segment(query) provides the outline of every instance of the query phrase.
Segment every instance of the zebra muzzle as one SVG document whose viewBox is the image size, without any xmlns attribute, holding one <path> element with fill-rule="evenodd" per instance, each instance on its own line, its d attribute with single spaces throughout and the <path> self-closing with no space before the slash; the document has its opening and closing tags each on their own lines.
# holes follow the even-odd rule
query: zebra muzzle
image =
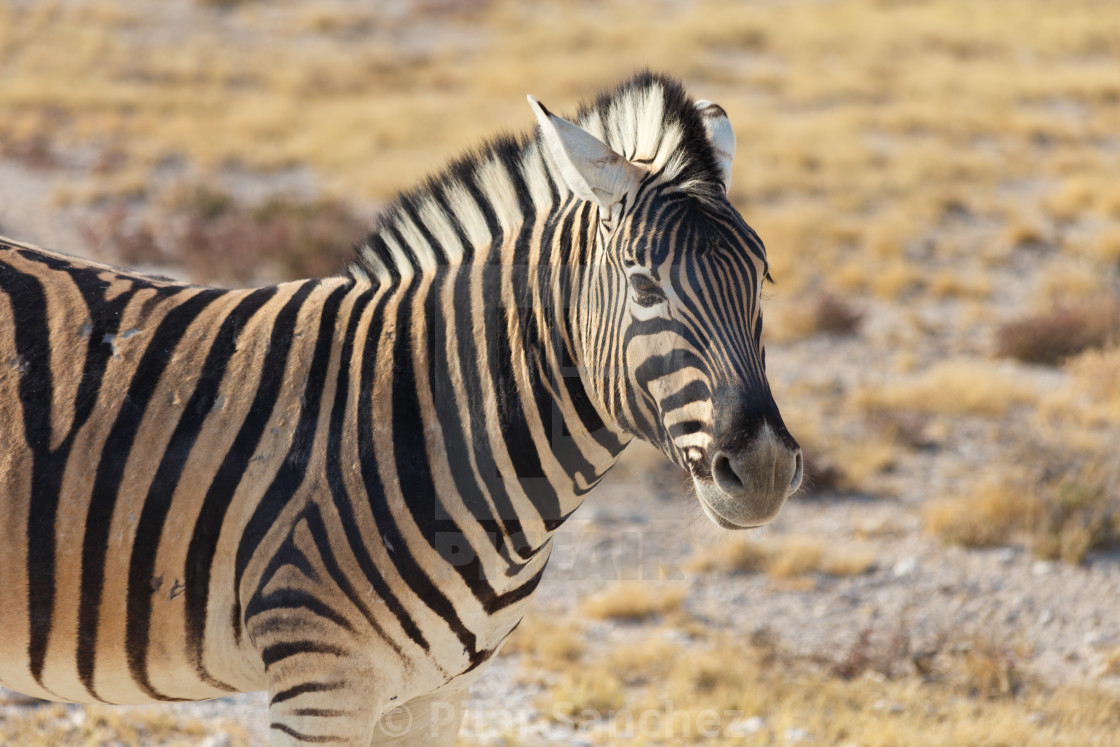
<svg viewBox="0 0 1120 747">
<path fill-rule="evenodd" d="M 779 434 L 768 424 L 763 424 L 752 439 L 735 448 L 728 446 L 714 449 L 710 456 L 710 478 L 693 477 L 702 506 L 715 523 L 726 528 L 745 528 L 759 526 L 770 522 L 777 516 L 786 499 L 800 487 L 803 475 L 803 461 L 800 449 L 788 434 Z"/>
</svg>

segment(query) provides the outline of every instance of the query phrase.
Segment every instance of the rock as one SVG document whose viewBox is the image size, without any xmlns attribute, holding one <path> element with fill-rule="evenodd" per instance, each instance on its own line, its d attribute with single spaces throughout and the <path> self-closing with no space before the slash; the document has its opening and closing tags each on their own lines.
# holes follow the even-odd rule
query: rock
<svg viewBox="0 0 1120 747">
<path fill-rule="evenodd" d="M 755 716 L 744 719 L 735 719 L 728 725 L 724 731 L 724 736 L 732 737 L 737 736 L 751 736 L 769 727 L 766 722 L 762 717 Z"/>
<path fill-rule="evenodd" d="M 806 730 L 794 727 L 786 729 L 784 736 L 787 744 L 795 744 L 812 741 L 811 734 Z"/>
<path fill-rule="evenodd" d="M 920 569 L 918 561 L 914 556 L 906 556 L 897 561 L 893 568 L 893 577 L 900 578 L 917 574 Z"/>
<path fill-rule="evenodd" d="M 1017 553 L 1014 548 L 1002 548 L 995 551 L 993 554 L 997 561 L 1003 564 L 1010 564 L 1015 558 Z"/>
</svg>

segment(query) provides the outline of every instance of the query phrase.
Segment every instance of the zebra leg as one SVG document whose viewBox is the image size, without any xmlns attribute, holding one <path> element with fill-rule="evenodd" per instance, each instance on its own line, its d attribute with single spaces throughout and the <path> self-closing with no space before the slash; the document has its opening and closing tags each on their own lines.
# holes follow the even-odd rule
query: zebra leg
<svg viewBox="0 0 1120 747">
<path fill-rule="evenodd" d="M 372 745 L 379 747 L 450 747 L 455 744 L 460 725 L 467 688 L 463 687 L 455 693 L 436 692 L 412 700 L 386 712 L 378 723 Z"/>
</svg>

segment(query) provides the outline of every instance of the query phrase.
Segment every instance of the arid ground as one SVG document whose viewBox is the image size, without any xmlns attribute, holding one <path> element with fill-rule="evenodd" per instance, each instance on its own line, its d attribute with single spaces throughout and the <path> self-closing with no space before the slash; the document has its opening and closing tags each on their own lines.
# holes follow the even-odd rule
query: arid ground
<svg viewBox="0 0 1120 747">
<path fill-rule="evenodd" d="M 637 445 L 561 533 L 535 609 L 473 691 L 460 743 L 464 745 L 613 744 L 1104 745 L 1120 740 L 1120 216 L 1120 6 L 1109 0 L 717 0 L 582 0 L 545 7 L 508 0 L 396 0 L 389 2 L 206 0 L 0 0 L 0 234 L 63 251 L 225 286 L 335 273 L 385 202 L 488 134 L 532 127 L 526 92 L 562 113 L 646 65 L 675 75 L 729 112 L 739 142 L 731 198 L 767 244 L 774 279 L 765 306 L 768 368 L 775 394 L 807 457 L 808 484 L 771 527 L 731 538 L 708 526 L 680 473 L 650 448 Z M 155 709 L 33 704 L 3 692 L 0 741 L 6 744 L 265 744 L 268 724 L 262 694 Z"/>
</svg>

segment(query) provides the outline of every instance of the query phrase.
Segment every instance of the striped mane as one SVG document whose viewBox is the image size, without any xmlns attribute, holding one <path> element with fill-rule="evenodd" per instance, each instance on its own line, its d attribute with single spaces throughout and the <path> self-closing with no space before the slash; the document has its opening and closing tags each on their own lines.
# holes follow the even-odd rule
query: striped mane
<svg viewBox="0 0 1120 747">
<path fill-rule="evenodd" d="M 501 263 L 506 259 L 498 255 L 504 236 L 516 232 L 528 215 L 550 211 L 569 194 L 534 132 L 530 135 L 501 136 L 451 162 L 443 171 L 429 177 L 418 187 L 401 193 L 379 216 L 372 232 L 357 249 L 348 273 L 360 279 L 394 281 L 433 270 L 437 266 L 476 262 Z M 647 165 L 658 174 L 660 183 L 673 182 L 700 200 L 715 199 L 724 194 L 718 162 L 699 113 L 681 84 L 673 78 L 645 71 L 582 107 L 574 121 L 631 161 Z"/>
</svg>

